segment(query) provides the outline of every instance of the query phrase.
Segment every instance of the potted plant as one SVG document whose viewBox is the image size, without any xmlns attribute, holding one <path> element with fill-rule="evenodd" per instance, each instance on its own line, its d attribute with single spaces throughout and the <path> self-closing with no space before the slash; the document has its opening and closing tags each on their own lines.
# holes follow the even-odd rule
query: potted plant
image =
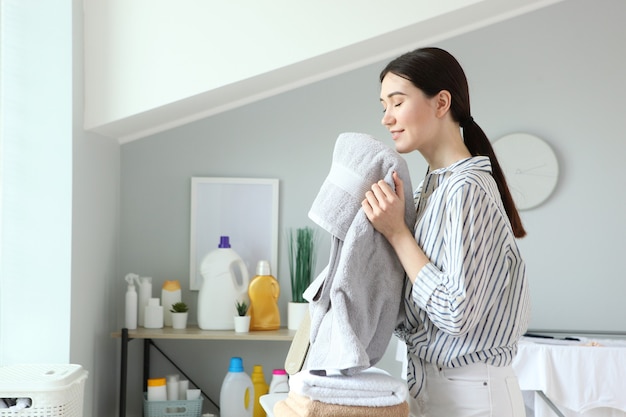
<svg viewBox="0 0 626 417">
<path fill-rule="evenodd" d="M 185 329 L 187 324 L 188 314 L 188 306 L 183 302 L 177 302 L 172 305 L 170 311 L 172 314 L 172 327 L 175 329 Z"/>
<path fill-rule="evenodd" d="M 248 308 L 249 306 L 245 300 L 238 301 L 237 300 L 235 305 L 238 315 L 234 317 L 235 332 L 240 333 L 246 333 L 249 331 L 250 321 L 250 316 L 247 315 Z"/>
<path fill-rule="evenodd" d="M 309 227 L 290 229 L 288 232 L 288 238 L 289 266 L 291 283 L 292 299 L 288 304 L 288 328 L 294 330 L 298 328 L 304 316 L 308 310 L 308 304 L 303 297 L 303 293 L 310 285 L 315 266 L 317 237 L 316 229 Z"/>
</svg>

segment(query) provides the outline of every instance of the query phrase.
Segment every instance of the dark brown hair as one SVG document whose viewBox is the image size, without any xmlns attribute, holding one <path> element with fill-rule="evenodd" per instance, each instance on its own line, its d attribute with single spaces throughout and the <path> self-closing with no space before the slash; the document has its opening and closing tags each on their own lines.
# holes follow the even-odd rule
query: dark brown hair
<svg viewBox="0 0 626 417">
<path fill-rule="evenodd" d="M 500 192 L 504 206 L 515 236 L 519 238 L 524 237 L 526 233 L 515 205 L 501 168 L 498 162 L 490 142 L 482 129 L 473 119 L 471 113 L 468 83 L 464 72 L 458 61 L 448 52 L 439 48 L 428 47 L 419 49 L 406 53 L 391 61 L 383 70 L 380 75 L 381 82 L 387 73 L 391 73 L 406 79 L 422 91 L 427 96 L 431 98 L 443 90 L 449 91 L 452 99 L 450 109 L 453 120 L 457 121 L 463 129 L 463 134 L 465 145 L 473 156 L 488 156 L 491 162 L 493 176 Z"/>
</svg>

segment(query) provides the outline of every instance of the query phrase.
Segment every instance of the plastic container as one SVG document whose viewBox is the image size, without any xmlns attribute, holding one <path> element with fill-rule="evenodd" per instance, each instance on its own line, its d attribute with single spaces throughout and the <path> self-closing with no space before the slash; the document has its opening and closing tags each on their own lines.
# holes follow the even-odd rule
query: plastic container
<svg viewBox="0 0 626 417">
<path fill-rule="evenodd" d="M 251 378 L 244 372 L 242 357 L 231 357 L 229 369 L 222 383 L 220 394 L 220 417 L 252 417 L 254 406 L 254 389 Z"/>
<path fill-rule="evenodd" d="M 282 369 L 274 369 L 272 375 L 272 379 L 269 388 L 269 394 L 280 393 L 289 393 L 289 387 L 288 376 L 286 370 Z"/>
<path fill-rule="evenodd" d="M 266 413 L 259 401 L 260 397 L 268 393 L 269 387 L 265 380 L 262 365 L 254 365 L 253 370 L 251 377 L 254 389 L 254 398 L 253 417 L 266 417 Z"/>
<path fill-rule="evenodd" d="M 235 304 L 237 300 L 248 300 L 247 290 L 249 283 L 249 276 L 247 268 L 243 260 L 230 246 L 229 236 L 221 236 L 219 245 L 217 249 L 208 253 L 203 259 L 200 266 L 202 281 L 198 296 L 197 316 L 198 326 L 203 330 L 232 330 L 234 326 L 233 317 L 237 315 Z"/>
<path fill-rule="evenodd" d="M 42 364 L 26 364 L 24 365 L 11 365 L 0 367 L 0 398 L 31 398 L 31 407 L 17 411 L 8 409 L 0 409 L 0 416 L 38 417 L 42 416 L 51 417 L 83 417 L 84 388 L 88 373 L 80 365 L 68 364 L 54 364 L 50 365 Z"/>
<path fill-rule="evenodd" d="M 201 417 L 202 411 L 202 406 L 203 398 L 199 397 L 198 399 L 192 400 L 164 401 L 148 401 L 145 395 L 144 397 L 143 406 L 143 417 Z"/>
<path fill-rule="evenodd" d="M 276 330 L 280 328 L 280 313 L 278 304 L 278 300 L 280 293 L 280 287 L 278 282 L 275 277 L 271 275 L 269 261 L 262 260 L 257 263 L 256 275 L 250 282 L 248 292 L 250 303 L 249 313 L 250 317 L 250 330 Z"/>
<path fill-rule="evenodd" d="M 182 298 L 180 282 L 177 280 L 166 280 L 162 286 L 161 299 L 161 305 L 163 306 L 164 322 L 164 326 L 172 326 L 172 316 L 171 309 L 173 304 L 177 303 L 182 301 Z"/>
<path fill-rule="evenodd" d="M 166 401 L 167 397 L 166 378 L 152 378 L 147 380 L 147 401 Z"/>
<path fill-rule="evenodd" d="M 144 328 L 163 328 L 163 307 L 159 305 L 161 299 L 157 298 L 151 298 L 148 302 L 148 304 L 145 308 L 144 319 Z"/>
<path fill-rule="evenodd" d="M 145 326 L 145 308 L 152 297 L 152 277 L 138 277 L 136 278 L 138 289 L 138 326 Z"/>
<path fill-rule="evenodd" d="M 135 286 L 134 281 L 137 275 L 133 274 L 127 274 L 125 278 L 128 284 L 127 290 L 125 296 L 125 328 L 132 330 L 137 329 L 138 315 L 138 297 Z"/>
</svg>

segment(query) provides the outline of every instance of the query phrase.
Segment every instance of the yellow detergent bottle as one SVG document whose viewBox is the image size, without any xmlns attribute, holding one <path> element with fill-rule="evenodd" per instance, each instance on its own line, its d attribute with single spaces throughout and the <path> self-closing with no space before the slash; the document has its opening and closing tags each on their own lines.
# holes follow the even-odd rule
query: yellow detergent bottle
<svg viewBox="0 0 626 417">
<path fill-rule="evenodd" d="M 248 290 L 248 294 L 250 301 L 249 316 L 250 314 L 250 330 L 276 330 L 280 328 L 280 313 L 278 305 L 278 300 L 280 293 L 279 283 L 275 277 L 271 275 L 269 261 L 262 260 L 257 263 L 256 275 L 250 282 Z"/>
<path fill-rule="evenodd" d="M 266 413 L 260 403 L 259 398 L 263 395 L 267 394 L 269 390 L 269 387 L 265 380 L 262 365 L 254 365 L 253 372 L 251 377 L 254 388 L 254 398 L 253 417 L 266 417 Z"/>
</svg>

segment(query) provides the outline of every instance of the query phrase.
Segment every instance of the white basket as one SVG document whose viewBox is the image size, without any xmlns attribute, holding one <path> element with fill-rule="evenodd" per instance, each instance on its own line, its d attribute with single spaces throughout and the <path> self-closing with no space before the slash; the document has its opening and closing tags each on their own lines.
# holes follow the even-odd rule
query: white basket
<svg viewBox="0 0 626 417">
<path fill-rule="evenodd" d="M 30 398 L 32 402 L 30 407 L 18 411 L 6 409 L 0 409 L 0 417 L 8 416 L 15 417 L 83 417 L 83 407 L 84 387 L 88 372 L 79 365 L 66 364 L 60 365 L 32 364 L 0 367 L 0 398 Z"/>
</svg>

